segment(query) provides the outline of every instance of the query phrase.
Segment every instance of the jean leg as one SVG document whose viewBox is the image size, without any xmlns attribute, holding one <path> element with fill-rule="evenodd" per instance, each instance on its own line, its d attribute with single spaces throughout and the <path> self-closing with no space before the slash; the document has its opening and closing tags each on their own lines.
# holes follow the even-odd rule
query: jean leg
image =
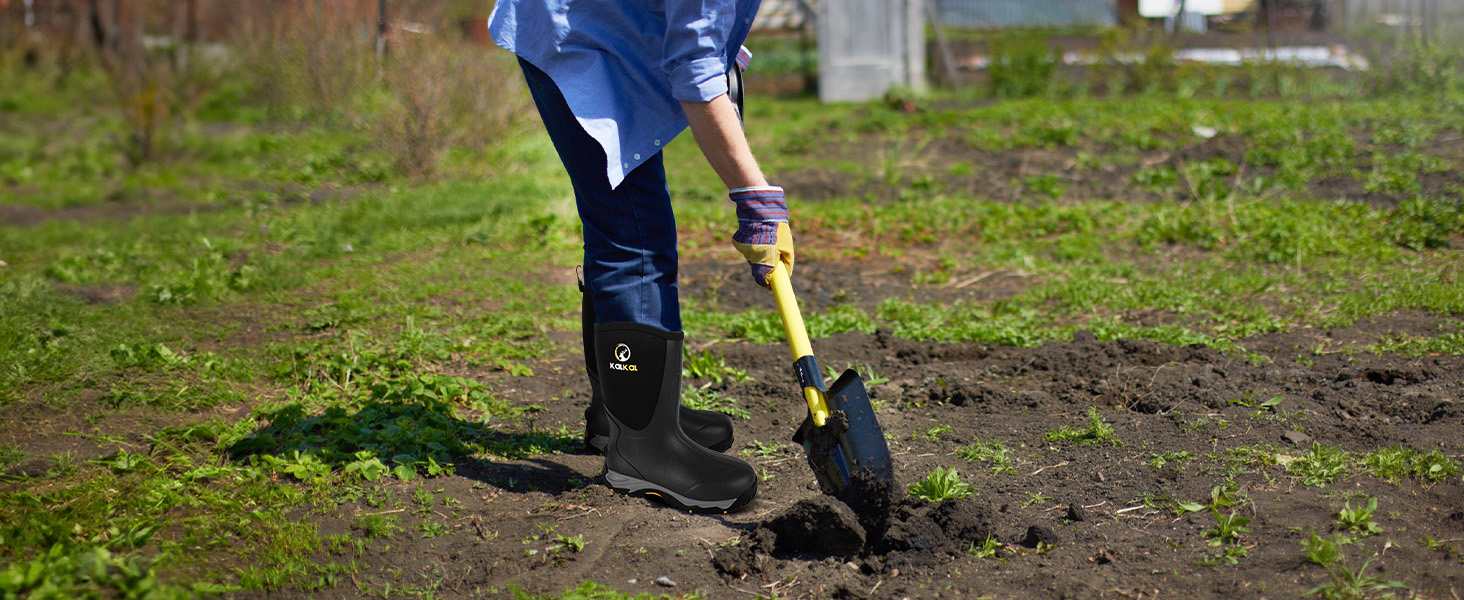
<svg viewBox="0 0 1464 600">
<path fill-rule="evenodd" d="M 609 188 L 604 153 L 598 143 L 582 129 L 551 78 L 532 65 L 521 60 L 528 86 L 555 147 L 571 179 L 584 232 L 584 282 L 593 302 L 598 322 L 635 322 L 671 331 L 681 331 L 677 283 L 677 245 L 674 216 L 667 187 L 663 158 L 659 153 L 632 171 L 617 189 Z"/>
</svg>

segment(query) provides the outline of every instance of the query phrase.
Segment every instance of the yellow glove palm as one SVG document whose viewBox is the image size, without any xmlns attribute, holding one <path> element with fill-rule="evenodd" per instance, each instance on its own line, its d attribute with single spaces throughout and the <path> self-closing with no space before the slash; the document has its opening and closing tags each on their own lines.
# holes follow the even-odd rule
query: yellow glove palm
<svg viewBox="0 0 1464 600">
<path fill-rule="evenodd" d="M 776 227 L 772 243 L 747 243 L 738 241 L 738 236 L 734 236 L 733 246 L 748 260 L 755 282 L 765 287 L 769 286 L 768 278 L 775 264 L 781 262 L 791 276 L 795 260 L 795 251 L 791 229 L 786 221 L 776 223 L 761 223 L 757 225 Z M 765 240 L 768 236 L 754 236 Z"/>
</svg>

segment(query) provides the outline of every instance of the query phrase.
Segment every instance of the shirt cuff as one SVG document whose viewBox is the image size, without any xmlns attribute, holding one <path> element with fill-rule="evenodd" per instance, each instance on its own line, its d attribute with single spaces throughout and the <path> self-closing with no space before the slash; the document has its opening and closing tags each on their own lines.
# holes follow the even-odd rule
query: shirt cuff
<svg viewBox="0 0 1464 600">
<path fill-rule="evenodd" d="M 725 61 L 721 57 L 710 56 L 692 60 L 677 67 L 669 73 L 673 96 L 680 101 L 708 102 L 728 92 Z"/>
<path fill-rule="evenodd" d="M 740 46 L 735 62 L 744 71 L 748 70 L 752 59 L 752 53 L 744 46 Z"/>
</svg>

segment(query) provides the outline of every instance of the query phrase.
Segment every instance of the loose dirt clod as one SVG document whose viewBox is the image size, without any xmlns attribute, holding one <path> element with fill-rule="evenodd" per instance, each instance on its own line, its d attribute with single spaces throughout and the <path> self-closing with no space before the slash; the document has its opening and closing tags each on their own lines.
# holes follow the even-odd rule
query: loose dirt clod
<svg viewBox="0 0 1464 600">
<path fill-rule="evenodd" d="M 864 547 L 866 536 L 865 530 L 849 507 L 839 500 L 822 496 L 799 501 L 784 512 L 765 522 L 762 526 L 773 533 L 775 541 L 774 551 L 779 555 L 816 554 L 845 557 L 857 555 Z"/>
<path fill-rule="evenodd" d="M 945 501 L 930 511 L 931 518 L 942 530 L 949 539 L 965 547 L 971 544 L 980 544 L 995 533 L 990 515 L 990 511 L 985 505 L 973 500 L 959 501 Z"/>
<path fill-rule="evenodd" d="M 768 557 L 849 557 L 860 555 L 871 558 L 898 555 L 900 564 L 924 564 L 946 554 L 959 554 L 972 545 L 984 542 L 994 531 L 989 507 L 976 500 L 949 500 L 933 506 L 901 494 L 897 485 L 861 474 L 855 477 L 842 499 L 823 496 L 802 500 L 786 510 L 766 520 L 732 546 L 725 546 L 713 555 L 714 566 L 723 574 L 735 577 L 757 572 L 770 561 Z M 865 565 L 882 563 L 877 560 Z"/>
<path fill-rule="evenodd" d="M 1042 545 L 1055 545 L 1057 541 L 1057 536 L 1051 529 L 1044 526 L 1034 525 L 1028 528 L 1025 535 L 1019 543 L 1023 546 L 1029 548 L 1037 548 Z"/>
<path fill-rule="evenodd" d="M 1087 512 L 1081 505 L 1074 503 L 1069 505 L 1065 517 L 1068 521 L 1077 522 L 1086 521 L 1088 517 Z"/>
</svg>

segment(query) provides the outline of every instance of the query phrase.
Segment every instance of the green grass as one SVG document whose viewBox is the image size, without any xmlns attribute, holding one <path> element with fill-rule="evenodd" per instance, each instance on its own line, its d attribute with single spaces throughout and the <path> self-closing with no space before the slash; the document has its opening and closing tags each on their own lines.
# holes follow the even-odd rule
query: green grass
<svg viewBox="0 0 1464 600">
<path fill-rule="evenodd" d="M 737 400 L 720 392 L 715 390 L 693 387 L 688 387 L 683 390 L 682 397 L 682 403 L 689 408 L 719 412 L 738 419 L 748 419 L 752 416 L 748 410 L 739 404 Z"/>
<path fill-rule="evenodd" d="M 43 475 L 7 481 L 0 502 L 0 594 L 37 597 L 376 592 L 366 561 L 330 550 L 454 534 L 445 520 L 416 518 L 445 501 L 434 491 L 420 501 L 394 490 L 452 475 L 479 461 L 527 460 L 579 448 L 578 430 L 539 419 L 559 389 L 531 402 L 512 401 L 507 391 L 555 366 L 578 323 L 579 296 L 570 279 L 582 252 L 572 193 L 552 148 L 534 122 L 506 132 L 493 144 L 451 149 L 436 178 L 407 178 L 367 130 L 299 107 L 266 106 L 235 85 L 222 85 L 170 135 L 162 159 L 129 167 L 120 152 L 127 128 L 99 99 L 109 93 L 95 71 L 54 79 L 5 64 L 0 81 L 0 184 L 6 204 L 46 218 L 35 225 L 0 227 L 0 406 L 40 406 L 86 423 L 103 450 L 42 456 L 20 441 L 0 449 L 3 471 L 32 458 L 52 462 Z M 1244 353 L 1252 336 L 1307 327 L 1343 327 L 1364 318 L 1408 309 L 1453 322 L 1464 315 L 1464 285 L 1456 275 L 1464 212 L 1456 197 L 1427 186 L 1462 165 L 1436 147 L 1464 128 L 1458 94 L 1350 95 L 1238 97 L 1219 83 L 1194 80 L 1170 91 L 1110 99 L 1050 88 L 1053 96 L 973 103 L 967 91 L 914 99 L 914 114 L 892 103 L 826 106 L 806 98 L 769 100 L 749 106 L 750 135 L 764 167 L 779 178 L 820 173 L 838 182 L 825 198 L 792 198 L 800 253 L 809 263 L 912 285 L 877 302 L 821 287 L 806 314 L 813 337 L 881 331 L 900 339 L 1032 347 L 1089 332 L 1100 341 L 1142 340 Z M 734 224 L 722 184 L 684 135 L 666 150 L 686 263 L 738 260 L 725 241 Z M 1306 485 L 1329 485 L 1358 468 L 1384 480 L 1435 485 L 1459 474 L 1458 463 L 1442 450 L 1380 449 L 1360 456 L 1318 445 L 1285 466 Z M 685 302 L 688 336 L 782 344 L 782 327 L 764 297 L 741 303 Z M 748 382 L 747 369 L 706 348 L 685 356 L 686 403 L 745 419 L 753 414 L 727 388 Z M 1035 167 L 1014 178 L 1011 197 L 961 183 L 990 165 L 961 157 L 1041 149 L 1072 167 Z M 1442 325 L 1434 334 L 1384 339 L 1365 350 L 1414 356 L 1460 355 L 1460 333 Z M 1114 428 L 1094 409 L 1085 423 L 1051 431 L 1049 443 L 1120 445 Z M 956 455 L 1000 475 L 1016 473 L 1017 453 L 999 441 L 977 440 Z M 1237 499 L 1223 489 L 1185 513 L 1213 509 L 1225 558 L 1234 558 Z M 973 492 L 953 469 L 938 469 L 910 492 L 931 502 Z M 1188 160 L 1197 123 L 1215 128 L 1240 151 Z M 546 560 L 575 560 L 586 538 L 557 532 L 534 542 Z M 1239 473 L 1276 464 L 1277 452 L 1259 447 L 1222 456 Z M 761 56 L 759 69 L 791 71 L 805 50 L 784 42 Z M 1334 573 L 1337 592 L 1382 585 L 1364 566 Z M 355 509 L 345 536 L 321 534 L 313 515 Z M 1156 467 L 1200 468 L 1182 450 L 1137 455 Z M 794 453 L 785 443 L 762 442 L 743 451 L 772 464 Z M 1119 196 L 1097 198 L 1085 177 L 1114 171 Z M 633 598 L 587 582 L 560 595 L 565 598 Z M 1387 199 L 1376 204 L 1334 201 L 1327 190 L 1350 187 Z M 142 431 L 122 430 L 121 411 L 143 414 Z M 936 427 L 921 433 L 938 446 L 951 432 Z M 998 544 L 986 539 L 971 554 L 994 557 Z M 868 384 L 892 383 L 862 365 Z M 1036 88 L 1014 80 L 1020 96 Z"/>
<path fill-rule="evenodd" d="M 1329 485 L 1350 472 L 1353 461 L 1351 454 L 1337 447 L 1319 443 L 1313 443 L 1306 453 L 1294 459 L 1286 466 L 1287 472 L 1300 478 L 1302 483 L 1309 486 L 1322 487 Z"/>
<path fill-rule="evenodd" d="M 1077 443 L 1081 445 L 1097 445 L 1122 446 L 1122 441 L 1117 435 L 1112 425 L 1105 421 L 1096 407 L 1090 407 L 1087 412 L 1087 424 L 1083 427 L 1061 426 L 1045 434 L 1044 439 L 1052 443 Z"/>
<path fill-rule="evenodd" d="M 1180 450 L 1178 451 L 1167 451 L 1159 453 L 1152 453 L 1147 463 L 1151 468 L 1158 469 L 1162 469 L 1169 465 L 1175 465 L 1180 468 L 1194 458 L 1191 452 Z"/>
<path fill-rule="evenodd" d="M 728 365 L 724 357 L 709 350 L 695 351 L 687 350 L 683 362 L 683 377 L 698 379 L 702 379 L 719 386 L 726 382 L 739 382 L 748 380 L 748 375 L 745 370 Z"/>
<path fill-rule="evenodd" d="M 990 466 L 992 473 L 999 474 L 1015 474 L 1015 460 L 1006 445 L 999 441 L 978 441 L 974 443 L 957 449 L 957 455 L 966 460 L 973 462 L 984 463 Z"/>
<path fill-rule="evenodd" d="M 1410 477 L 1425 483 L 1436 483 L 1450 477 L 1458 475 L 1461 471 L 1459 463 L 1436 449 L 1425 453 L 1412 448 L 1397 446 L 1381 449 L 1368 453 L 1361 459 L 1362 466 L 1372 475 L 1395 483 Z"/>
</svg>

